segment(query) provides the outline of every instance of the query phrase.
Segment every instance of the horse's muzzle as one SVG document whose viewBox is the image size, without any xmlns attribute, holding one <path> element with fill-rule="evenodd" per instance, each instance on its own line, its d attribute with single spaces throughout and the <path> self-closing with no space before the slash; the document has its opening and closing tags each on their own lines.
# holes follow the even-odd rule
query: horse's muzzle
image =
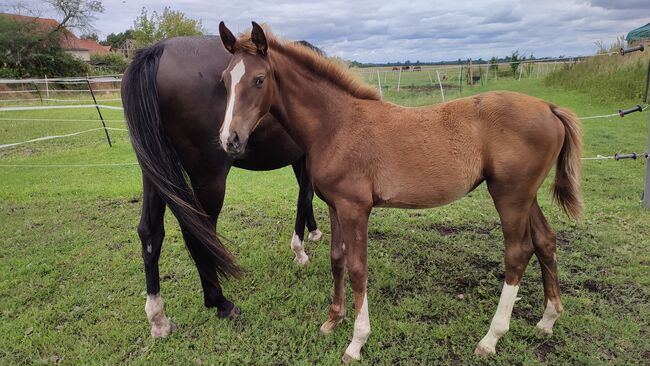
<svg viewBox="0 0 650 366">
<path fill-rule="evenodd" d="M 238 134 L 236 134 L 238 133 L 233 131 L 228 137 L 226 143 L 225 150 L 228 154 L 236 156 L 236 155 L 240 155 L 243 151 L 244 145 L 241 141 Z"/>
</svg>

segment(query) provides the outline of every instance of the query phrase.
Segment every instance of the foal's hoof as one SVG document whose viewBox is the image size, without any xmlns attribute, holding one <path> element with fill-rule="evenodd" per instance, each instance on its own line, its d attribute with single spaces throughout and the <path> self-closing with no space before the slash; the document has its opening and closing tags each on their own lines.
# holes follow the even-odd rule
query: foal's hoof
<svg viewBox="0 0 650 366">
<path fill-rule="evenodd" d="M 295 256 L 293 261 L 299 265 L 305 267 L 303 266 L 307 266 L 310 262 L 309 257 L 305 254 L 304 254 L 300 256 L 297 255 Z"/>
<path fill-rule="evenodd" d="M 335 320 L 329 320 L 329 319 L 321 325 L 319 333 L 324 336 L 331 334 L 334 330 L 338 324 L 339 324 L 343 321 L 344 317 L 339 318 L 341 319 Z"/>
<path fill-rule="evenodd" d="M 342 358 L 342 361 L 344 364 L 348 364 L 354 361 L 358 361 L 360 360 L 360 356 L 357 358 L 356 358 L 352 356 L 347 353 L 345 353 Z"/>
<path fill-rule="evenodd" d="M 322 232 L 318 229 L 316 229 L 308 233 L 308 239 L 311 241 L 319 241 L 322 237 Z"/>
<path fill-rule="evenodd" d="M 241 312 L 239 307 L 233 304 L 232 303 L 232 307 L 230 309 L 226 309 L 219 311 L 217 311 L 217 314 L 218 318 L 223 319 L 229 319 L 231 320 L 237 318 L 240 314 Z"/>
<path fill-rule="evenodd" d="M 475 350 L 474 353 L 475 355 L 483 357 L 487 357 L 496 353 L 495 349 L 479 344 Z"/>
<path fill-rule="evenodd" d="M 162 324 L 152 325 L 151 328 L 151 336 L 154 338 L 164 338 L 168 336 L 175 330 L 176 330 L 176 326 L 171 322 L 167 319 L 166 319 L 160 323 Z"/>
<path fill-rule="evenodd" d="M 552 327 L 548 327 L 542 326 L 539 324 L 537 324 L 536 327 L 536 331 L 541 335 L 545 336 L 549 336 L 553 334 L 553 330 Z"/>
</svg>

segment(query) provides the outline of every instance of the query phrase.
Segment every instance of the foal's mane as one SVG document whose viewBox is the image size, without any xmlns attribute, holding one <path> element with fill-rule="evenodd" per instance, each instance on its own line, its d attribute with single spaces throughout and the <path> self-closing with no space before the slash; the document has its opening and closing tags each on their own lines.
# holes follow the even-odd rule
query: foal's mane
<svg viewBox="0 0 650 366">
<path fill-rule="evenodd" d="M 298 43 L 288 42 L 281 39 L 272 34 L 268 27 L 264 27 L 264 31 L 269 48 L 269 53 L 278 52 L 287 57 L 293 60 L 315 74 L 320 76 L 331 83 L 347 92 L 354 97 L 362 99 L 379 100 L 380 96 L 376 89 L 366 84 L 346 70 L 336 61 L 328 58 L 305 46 Z M 234 49 L 252 54 L 257 54 L 257 48 L 251 39 L 251 33 L 249 31 L 238 36 Z"/>
</svg>

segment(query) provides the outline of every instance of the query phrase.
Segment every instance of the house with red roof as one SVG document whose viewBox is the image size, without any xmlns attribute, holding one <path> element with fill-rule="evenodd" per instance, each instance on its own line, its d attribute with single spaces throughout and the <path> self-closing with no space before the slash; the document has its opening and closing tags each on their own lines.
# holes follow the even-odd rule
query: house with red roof
<svg viewBox="0 0 650 366">
<path fill-rule="evenodd" d="M 105 54 L 110 52 L 110 46 L 102 46 L 93 40 L 85 39 L 81 39 L 64 27 L 62 27 L 56 31 L 60 32 L 59 44 L 64 51 L 84 61 L 90 61 L 91 54 Z M 51 32 L 59 28 L 59 22 L 54 19 L 26 16 L 14 14 L 0 13 L 0 16 L 5 16 L 21 22 L 30 22 L 35 24 L 34 30 L 38 32 L 47 33 Z"/>
</svg>

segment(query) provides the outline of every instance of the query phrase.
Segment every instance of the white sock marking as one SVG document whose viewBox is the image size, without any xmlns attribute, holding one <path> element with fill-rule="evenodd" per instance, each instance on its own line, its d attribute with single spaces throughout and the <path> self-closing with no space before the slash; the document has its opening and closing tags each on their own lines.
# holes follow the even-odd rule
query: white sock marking
<svg viewBox="0 0 650 366">
<path fill-rule="evenodd" d="M 291 243 L 291 247 L 295 255 L 294 262 L 295 262 L 303 266 L 309 264 L 309 259 L 307 255 L 304 250 L 304 244 L 300 239 L 294 231 Z"/>
<path fill-rule="evenodd" d="M 164 313 L 164 303 L 159 293 L 154 295 L 147 295 L 147 298 L 145 306 L 145 310 L 148 319 L 151 325 L 151 333 L 152 337 L 167 337 L 171 332 L 171 324 Z"/>
<path fill-rule="evenodd" d="M 231 70 L 230 75 L 231 75 L 230 92 L 223 124 L 222 126 L 220 138 L 221 138 L 221 143 L 224 148 L 225 149 L 230 132 L 230 127 L 232 120 L 235 102 L 236 87 L 245 73 L 245 66 L 242 58 Z"/>
<path fill-rule="evenodd" d="M 520 286 L 514 286 L 504 283 L 498 306 L 488 331 L 484 338 L 479 343 L 477 350 L 481 349 L 484 353 L 495 353 L 495 348 L 498 340 L 502 336 L 509 330 L 510 319 L 514 304 L 519 299 L 516 297 L 519 287 Z"/>
<path fill-rule="evenodd" d="M 555 322 L 559 317 L 561 315 L 557 311 L 554 304 L 549 300 L 547 303 L 542 319 L 538 322 L 536 326 L 542 331 L 547 334 L 552 334 L 552 329 Z"/>
<path fill-rule="evenodd" d="M 355 320 L 354 327 L 353 339 L 346 349 L 345 354 L 358 361 L 361 357 L 360 353 L 361 349 L 366 342 L 370 334 L 370 325 L 367 298 L 367 293 L 366 293 L 359 313 Z"/>
<path fill-rule="evenodd" d="M 315 229 L 314 231 L 309 232 L 308 237 L 309 240 L 312 241 L 319 241 L 322 237 L 322 233 L 319 229 Z"/>
</svg>

